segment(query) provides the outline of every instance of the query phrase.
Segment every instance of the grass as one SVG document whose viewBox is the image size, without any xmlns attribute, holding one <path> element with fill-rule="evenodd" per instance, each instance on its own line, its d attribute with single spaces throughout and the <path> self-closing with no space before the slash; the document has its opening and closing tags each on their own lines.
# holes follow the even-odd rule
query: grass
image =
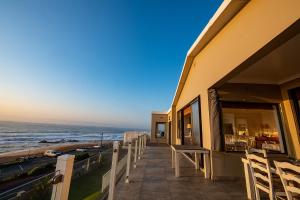
<svg viewBox="0 0 300 200">
<path fill-rule="evenodd" d="M 96 200 L 101 196 L 101 192 L 99 191 L 97 192 L 96 192 L 93 194 L 89 196 L 82 200 Z"/>
<path fill-rule="evenodd" d="M 102 156 L 101 165 L 97 168 L 84 175 L 73 180 L 72 179 L 69 197 L 69 199 L 76 200 L 80 200 L 84 199 L 89 200 L 93 200 L 99 198 L 101 195 L 101 187 L 102 175 L 104 174 L 110 169 L 112 152 L 110 151 L 102 154 Z"/>
</svg>

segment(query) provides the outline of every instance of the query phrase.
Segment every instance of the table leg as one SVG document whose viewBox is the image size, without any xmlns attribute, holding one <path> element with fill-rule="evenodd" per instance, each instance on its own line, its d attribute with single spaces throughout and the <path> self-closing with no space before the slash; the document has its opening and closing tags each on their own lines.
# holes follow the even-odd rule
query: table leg
<svg viewBox="0 0 300 200">
<path fill-rule="evenodd" d="M 195 153 L 195 169 L 198 170 L 199 170 L 199 154 L 195 152 L 194 155 Z"/>
<path fill-rule="evenodd" d="M 175 155 L 174 157 L 174 151 L 171 147 L 172 157 L 172 168 L 174 168 L 175 162 L 175 157 L 174 159 Z"/>
<path fill-rule="evenodd" d="M 210 179 L 210 169 L 211 171 L 210 166 L 210 162 L 209 153 L 204 153 L 204 167 L 205 177 L 206 179 Z"/>
<path fill-rule="evenodd" d="M 175 177 L 179 177 L 180 176 L 179 171 L 179 152 L 178 154 L 176 150 L 175 152 Z"/>
</svg>

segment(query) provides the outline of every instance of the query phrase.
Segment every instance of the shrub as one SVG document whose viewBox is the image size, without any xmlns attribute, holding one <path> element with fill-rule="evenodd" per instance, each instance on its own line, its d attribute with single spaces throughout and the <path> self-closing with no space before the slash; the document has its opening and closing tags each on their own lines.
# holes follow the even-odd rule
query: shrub
<svg viewBox="0 0 300 200">
<path fill-rule="evenodd" d="M 28 176 L 33 176 L 38 175 L 52 171 L 55 169 L 53 164 L 51 163 L 44 165 L 35 167 L 30 170 L 27 172 Z"/>
<path fill-rule="evenodd" d="M 89 154 L 86 152 L 82 153 L 80 153 L 75 155 L 75 161 L 79 161 L 89 158 Z"/>
</svg>

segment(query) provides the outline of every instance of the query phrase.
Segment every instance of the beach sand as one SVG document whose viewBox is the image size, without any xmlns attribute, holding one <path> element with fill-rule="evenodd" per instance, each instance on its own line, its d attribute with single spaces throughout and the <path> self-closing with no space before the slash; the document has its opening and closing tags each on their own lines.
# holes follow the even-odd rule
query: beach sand
<svg viewBox="0 0 300 200">
<path fill-rule="evenodd" d="M 99 145 L 99 142 L 92 142 L 88 143 L 83 143 L 61 144 L 45 146 L 46 147 L 34 148 L 21 150 L 9 152 L 0 153 L 0 163 L 5 163 L 15 161 L 19 158 L 22 157 L 29 157 L 42 156 L 46 150 L 54 150 L 65 151 L 74 150 L 78 148 L 85 148 L 92 147 L 96 145 Z M 102 144 L 104 145 L 108 145 L 112 144 L 112 141 L 103 141 Z"/>
</svg>

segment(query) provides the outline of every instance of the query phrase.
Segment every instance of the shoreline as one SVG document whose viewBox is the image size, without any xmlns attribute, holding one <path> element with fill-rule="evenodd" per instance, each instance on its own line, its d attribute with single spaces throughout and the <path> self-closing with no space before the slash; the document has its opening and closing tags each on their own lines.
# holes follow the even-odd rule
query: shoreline
<svg viewBox="0 0 300 200">
<path fill-rule="evenodd" d="M 96 145 L 99 145 L 100 141 L 93 141 L 89 142 L 74 143 L 60 144 L 52 145 L 41 147 L 31 148 L 22 150 L 18 150 L 14 151 L 0 153 L 0 164 L 15 161 L 19 158 L 22 157 L 29 157 L 42 156 L 46 150 L 52 150 L 67 151 L 74 150 L 78 148 L 83 148 L 92 147 Z M 108 141 L 102 141 L 102 145 L 105 145 L 110 144 L 114 141 L 106 140 Z"/>
</svg>

